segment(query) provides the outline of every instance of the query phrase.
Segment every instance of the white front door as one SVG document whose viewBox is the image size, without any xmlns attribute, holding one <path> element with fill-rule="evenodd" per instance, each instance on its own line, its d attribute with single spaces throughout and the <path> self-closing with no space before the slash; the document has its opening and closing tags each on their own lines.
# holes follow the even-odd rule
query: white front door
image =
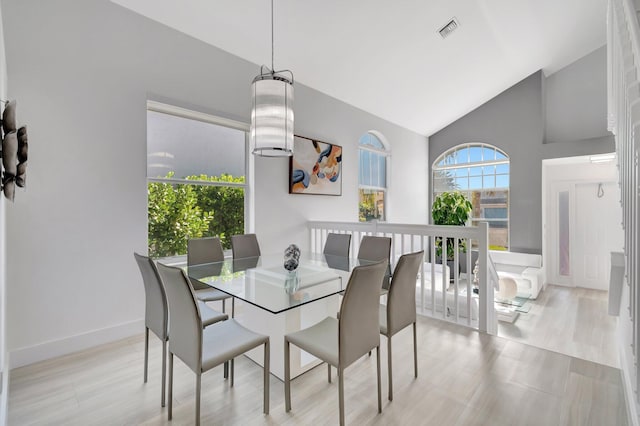
<svg viewBox="0 0 640 426">
<path fill-rule="evenodd" d="M 573 281 L 575 286 L 603 290 L 608 290 L 610 269 L 610 251 L 622 248 L 622 233 L 620 225 L 619 191 L 616 182 L 606 182 L 598 183 L 575 183 L 575 207 L 574 212 L 575 224 L 574 228 L 572 257 Z"/>
</svg>

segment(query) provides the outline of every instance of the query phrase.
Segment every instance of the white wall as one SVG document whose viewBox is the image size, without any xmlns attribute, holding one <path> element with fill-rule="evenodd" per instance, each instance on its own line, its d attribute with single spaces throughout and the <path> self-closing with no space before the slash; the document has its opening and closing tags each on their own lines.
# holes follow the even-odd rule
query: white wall
<svg viewBox="0 0 640 426">
<path fill-rule="evenodd" d="M 144 299 L 140 276 L 131 253 L 146 252 L 147 219 L 146 192 L 146 101 L 150 99 L 245 122 L 250 118 L 250 83 L 260 67 L 137 15 L 106 0 L 71 1 L 2 0 L 11 96 L 18 100 L 18 120 L 29 125 L 30 149 L 27 192 L 18 194 L 20 200 L 7 211 L 7 252 L 8 339 L 12 366 L 22 365 L 143 331 Z M 309 219 L 357 220 L 356 142 L 361 134 L 374 128 L 385 135 L 394 149 L 392 188 L 402 188 L 389 199 L 392 204 L 409 203 L 406 209 L 392 210 L 391 218 L 426 223 L 427 138 L 411 132 L 296 83 L 296 133 L 343 145 L 344 151 L 343 197 L 288 195 L 287 160 L 257 158 L 255 168 L 256 230 L 265 250 L 283 250 L 289 242 L 306 240 L 304 225 Z"/>
<path fill-rule="evenodd" d="M 619 180 L 617 167 L 615 161 L 602 163 L 592 163 L 588 160 L 588 156 L 574 157 L 543 160 L 543 165 L 546 181 L 545 186 L 552 181 L 605 181 L 607 182 Z"/>
<path fill-rule="evenodd" d="M 3 194 L 0 194 L 0 374 L 1 378 L 0 405 L 0 425 L 6 424 L 7 407 L 8 399 L 8 361 L 6 339 L 6 272 L 7 268 L 6 257 L 6 213 L 7 203 Z M 3 26 L 2 23 L 2 10 L 0 6 L 0 99 L 7 100 L 7 73 Z"/>
<path fill-rule="evenodd" d="M 604 163 L 591 163 L 588 156 L 581 156 L 542 160 L 542 181 L 543 243 L 543 263 L 546 267 L 545 274 L 545 283 L 550 282 L 561 285 L 566 283 L 552 281 L 553 273 L 552 269 L 557 263 L 556 259 L 551 259 L 550 256 L 557 255 L 556 250 L 550 245 L 555 243 L 551 234 L 553 215 L 557 214 L 552 208 L 549 198 L 552 185 L 559 183 L 573 184 L 583 182 L 601 182 L 605 183 L 618 182 L 618 171 L 615 161 Z M 610 235 L 608 242 L 611 246 L 610 250 L 621 250 L 623 232 L 621 226 L 622 212 L 620 204 L 617 202 L 609 208 L 616 209 L 617 223 L 611 225 L 611 230 L 615 229 L 615 235 Z M 619 199 L 619 191 L 616 191 L 616 199 Z"/>
<path fill-rule="evenodd" d="M 286 187 L 288 180 L 288 159 L 255 158 L 256 182 L 256 227 L 261 245 L 266 247 L 267 251 L 283 251 L 290 243 L 297 243 L 303 250 L 308 248 L 309 236 L 306 227 L 307 220 L 349 221 L 358 222 L 358 139 L 369 130 L 376 130 L 382 133 L 391 146 L 391 170 L 388 207 L 388 221 L 396 223 L 428 223 L 427 203 L 428 159 L 426 137 L 408 138 L 404 130 L 392 125 L 329 97 L 312 97 L 305 86 L 296 91 L 296 133 L 324 141 L 343 145 L 342 163 L 343 177 L 342 197 L 301 194 L 288 194 Z"/>
</svg>

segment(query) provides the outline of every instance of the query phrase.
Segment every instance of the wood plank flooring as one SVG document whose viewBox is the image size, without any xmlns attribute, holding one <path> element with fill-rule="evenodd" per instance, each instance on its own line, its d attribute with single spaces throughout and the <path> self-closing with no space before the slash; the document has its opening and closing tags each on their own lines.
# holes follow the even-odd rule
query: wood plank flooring
<svg viewBox="0 0 640 426">
<path fill-rule="evenodd" d="M 410 327 L 393 338 L 394 402 L 387 401 L 386 342 L 382 337 L 382 366 L 383 414 L 377 414 L 375 354 L 359 360 L 345 372 L 346 423 L 357 425 L 627 425 L 626 411 L 619 370 L 502 338 L 490 336 L 446 322 L 420 317 L 418 325 L 419 378 L 413 379 L 412 342 Z M 141 335 L 64 357 L 13 370 L 11 374 L 8 417 L 10 425 L 188 425 L 194 423 L 194 375 L 180 360 L 175 362 L 173 422 L 167 421 L 167 409 L 160 406 L 161 365 L 161 344 L 156 338 L 150 340 L 149 383 L 143 384 L 144 341 Z M 338 423 L 337 379 L 328 384 L 324 364 L 292 381 L 292 411 L 285 414 L 283 383 L 271 376 L 271 415 L 262 415 L 262 369 L 245 357 L 237 358 L 235 386 L 230 388 L 219 367 L 203 375 L 201 424 L 248 425 L 333 425 Z"/>
<path fill-rule="evenodd" d="M 616 336 L 616 317 L 608 316 L 608 293 L 604 291 L 548 285 L 535 300 L 530 301 L 532 309 L 527 313 L 522 313 L 513 324 L 499 322 L 497 335 L 513 340 L 583 359 L 618 368 L 619 364 Z"/>
</svg>

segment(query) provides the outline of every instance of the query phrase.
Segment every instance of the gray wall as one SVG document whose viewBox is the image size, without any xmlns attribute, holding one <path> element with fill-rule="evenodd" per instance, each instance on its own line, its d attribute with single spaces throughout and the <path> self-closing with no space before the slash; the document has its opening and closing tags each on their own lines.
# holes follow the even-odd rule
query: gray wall
<svg viewBox="0 0 640 426">
<path fill-rule="evenodd" d="M 537 72 L 429 138 L 429 156 L 433 160 L 450 148 L 461 143 L 474 142 L 482 142 L 491 144 L 505 151 L 510 157 L 510 246 L 513 251 L 527 250 L 541 252 L 541 186 L 541 151 L 543 131 L 542 122 L 541 96 L 542 72 Z"/>
<path fill-rule="evenodd" d="M 545 82 L 545 119 L 545 143 L 567 142 L 606 137 L 612 137 L 607 128 L 607 102 L 606 47 L 605 45 L 548 77 Z"/>
<path fill-rule="evenodd" d="M 462 143 L 481 142 L 491 144 L 505 151 L 510 156 L 510 250 L 514 251 L 538 253 L 542 253 L 542 235 L 541 180 L 543 159 L 611 152 L 614 150 L 613 141 L 610 137 L 577 140 L 571 137 L 569 142 L 544 144 L 545 123 L 544 119 L 546 106 L 544 102 L 545 78 L 542 71 L 538 71 L 437 133 L 429 137 L 429 158 L 433 160 L 450 148 Z M 557 75 L 551 88 L 553 92 L 565 90 L 560 84 L 563 79 Z M 606 94 L 603 99 L 594 99 L 594 102 L 606 102 Z M 572 107 L 579 108 L 579 103 Z"/>
<path fill-rule="evenodd" d="M 105 0 L 2 0 L 9 78 L 9 96 L 18 100 L 18 120 L 29 125 L 30 147 L 28 190 L 17 194 L 16 203 L 7 207 L 7 274 L 9 343 L 12 365 L 20 365 L 141 332 L 144 305 L 142 285 L 132 252 L 146 253 L 147 223 L 146 186 L 146 100 L 152 99 L 248 123 L 250 113 L 250 84 L 259 67 L 138 15 Z M 344 146 L 343 197 L 295 196 L 287 194 L 288 162 L 277 159 L 255 159 L 256 230 L 266 251 L 283 250 L 289 242 L 308 243 L 303 224 L 310 219 L 357 221 L 357 139 L 368 130 L 380 130 L 392 144 L 393 160 L 412 171 L 403 177 L 400 166 L 391 171 L 390 220 L 426 224 L 427 206 L 427 139 L 301 85 L 296 85 L 296 132 Z"/>
</svg>

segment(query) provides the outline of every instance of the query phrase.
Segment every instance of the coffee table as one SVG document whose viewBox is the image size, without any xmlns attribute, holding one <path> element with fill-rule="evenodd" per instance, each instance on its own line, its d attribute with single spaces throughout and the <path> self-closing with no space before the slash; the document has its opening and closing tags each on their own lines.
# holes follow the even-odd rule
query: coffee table
<svg viewBox="0 0 640 426">
<path fill-rule="evenodd" d="M 527 313 L 531 310 L 530 295 L 521 295 L 516 297 L 513 299 L 506 300 L 504 299 L 494 298 L 494 303 L 498 320 L 504 322 L 513 323 L 518 317 L 520 313 Z"/>
</svg>

